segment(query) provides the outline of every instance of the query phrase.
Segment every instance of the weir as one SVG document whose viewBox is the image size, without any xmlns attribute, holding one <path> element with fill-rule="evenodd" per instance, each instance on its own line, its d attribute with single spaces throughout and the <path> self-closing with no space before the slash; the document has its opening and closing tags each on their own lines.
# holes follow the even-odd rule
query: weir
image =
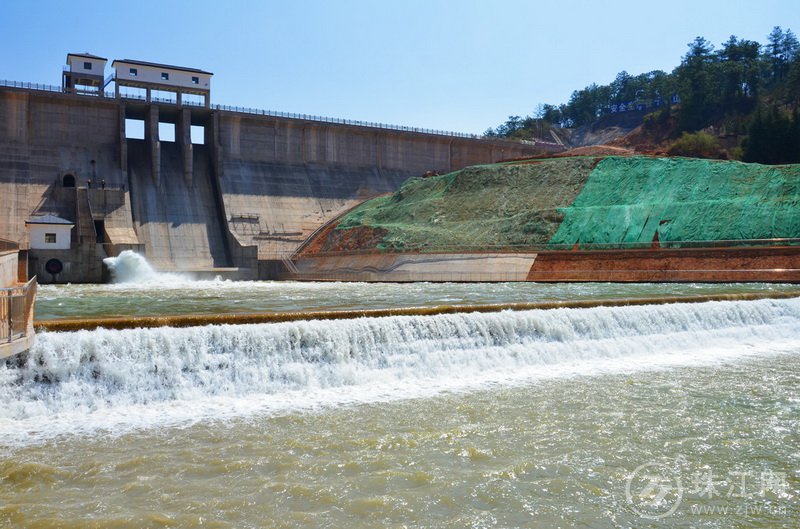
<svg viewBox="0 0 800 529">
<path fill-rule="evenodd" d="M 335 404 L 428 396 L 445 391 L 475 390 L 526 383 L 543 378 L 598 375 L 692 365 L 707 365 L 760 355 L 796 354 L 800 316 L 800 298 L 587 308 L 359 318 L 335 321 L 291 321 L 263 324 L 117 330 L 103 329 L 74 333 L 42 332 L 28 355 L 0 367 L 0 397 L 9 404 L 0 409 L 0 434 L 7 443 L 28 443 L 63 433 L 98 428 L 118 433 L 147 424 L 151 427 L 252 413 L 276 413 Z"/>
<path fill-rule="evenodd" d="M 304 311 L 234 314 L 125 317 L 62 319 L 39 321 L 34 324 L 37 330 L 53 332 L 71 332 L 83 330 L 170 327 L 177 328 L 210 325 L 235 325 L 273 323 L 309 320 L 343 320 L 368 317 L 375 318 L 402 316 L 429 316 L 445 314 L 486 313 L 505 311 L 547 310 L 569 308 L 618 307 L 681 303 L 702 303 L 714 301 L 748 301 L 764 299 L 781 299 L 800 298 L 800 291 L 794 292 L 772 292 L 729 294 L 711 294 L 692 296 L 668 296 L 644 299 L 612 299 L 492 304 L 394 308 L 390 309 L 374 309 L 323 311 Z"/>
</svg>

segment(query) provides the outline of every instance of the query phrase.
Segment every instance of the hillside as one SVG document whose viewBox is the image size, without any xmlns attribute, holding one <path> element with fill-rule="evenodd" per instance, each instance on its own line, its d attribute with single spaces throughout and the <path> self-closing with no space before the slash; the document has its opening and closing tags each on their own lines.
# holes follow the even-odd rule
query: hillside
<svg viewBox="0 0 800 529">
<path fill-rule="evenodd" d="M 620 248 L 648 246 L 655 240 L 668 247 L 694 246 L 699 241 L 734 241 L 780 238 L 800 238 L 800 217 L 797 213 L 800 199 L 800 165 L 768 166 L 728 161 L 693 159 L 607 156 L 542 159 L 471 167 L 441 176 L 409 179 L 396 193 L 367 201 L 347 214 L 305 247 L 306 254 L 332 251 L 385 250 L 421 251 L 453 247 L 475 250 L 510 249 L 520 246 L 554 249 L 578 247 L 591 248 Z"/>
<path fill-rule="evenodd" d="M 776 25 L 769 34 L 765 44 L 732 36 L 718 46 L 699 36 L 688 44 L 688 50 L 677 67 L 670 73 L 658 70 L 633 75 L 623 70 L 608 84 L 594 83 L 573 92 L 567 103 L 559 105 L 540 104 L 531 116 L 509 116 L 506 122 L 486 131 L 485 135 L 524 140 L 543 138 L 555 127 L 559 137 L 571 147 L 611 144 L 646 154 L 664 154 L 719 159 L 736 159 L 767 164 L 800 163 L 800 42 L 792 31 Z"/>
</svg>

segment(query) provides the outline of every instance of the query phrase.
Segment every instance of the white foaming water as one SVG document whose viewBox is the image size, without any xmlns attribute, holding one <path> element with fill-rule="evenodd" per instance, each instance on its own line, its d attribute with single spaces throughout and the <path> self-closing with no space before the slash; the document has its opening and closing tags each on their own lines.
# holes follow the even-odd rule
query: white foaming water
<svg viewBox="0 0 800 529">
<path fill-rule="evenodd" d="M 24 366 L 0 366 L 0 439 L 7 444 L 25 444 L 64 433 L 123 432 L 135 428 L 183 424 L 205 419 L 265 413 L 284 413 L 323 406 L 429 396 L 444 391 L 459 391 L 529 383 L 544 378 L 623 373 L 629 371 L 705 365 L 760 355 L 800 353 L 800 299 L 647 306 L 358 319 L 342 321 L 301 321 L 275 324 L 148 329 L 83 331 L 75 333 L 42 333 Z"/>
<path fill-rule="evenodd" d="M 185 274 L 156 272 L 143 256 L 130 250 L 125 250 L 116 257 L 108 257 L 103 260 L 110 270 L 113 282 L 128 284 L 134 283 L 163 284 L 170 284 L 191 282 L 192 278 Z"/>
</svg>

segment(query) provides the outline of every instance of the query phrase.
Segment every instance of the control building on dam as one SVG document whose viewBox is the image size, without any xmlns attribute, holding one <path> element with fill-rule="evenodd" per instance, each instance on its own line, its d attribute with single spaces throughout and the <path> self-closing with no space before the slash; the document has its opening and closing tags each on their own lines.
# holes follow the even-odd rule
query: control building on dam
<svg viewBox="0 0 800 529">
<path fill-rule="evenodd" d="M 61 87 L 4 81 L 0 85 L 0 237 L 17 242 L 28 259 L 29 275 L 38 275 L 40 282 L 98 282 L 104 280 L 103 258 L 131 248 L 143 254 L 159 270 L 246 279 L 274 277 L 290 264 L 287 259 L 310 234 L 338 215 L 368 198 L 394 191 L 407 177 L 562 150 L 562 146 L 546 143 L 522 143 L 453 133 L 211 105 L 211 71 L 126 59 L 112 61 L 112 74 L 105 76 L 107 58 L 86 54 L 68 54 Z"/>
</svg>

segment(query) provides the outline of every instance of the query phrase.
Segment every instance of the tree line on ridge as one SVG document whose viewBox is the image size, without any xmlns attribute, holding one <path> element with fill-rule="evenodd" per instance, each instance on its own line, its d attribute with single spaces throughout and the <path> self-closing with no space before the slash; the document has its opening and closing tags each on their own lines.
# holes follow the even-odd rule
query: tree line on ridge
<svg viewBox="0 0 800 529">
<path fill-rule="evenodd" d="M 714 142 L 721 136 L 736 138 L 737 144 L 730 152 L 731 157 L 748 161 L 773 164 L 800 163 L 800 43 L 792 31 L 776 26 L 769 35 L 765 44 L 732 36 L 717 49 L 703 37 L 694 38 L 678 66 L 670 73 L 658 70 L 636 75 L 621 71 L 609 85 L 593 84 L 573 92 L 568 102 L 560 105 L 540 104 L 531 117 L 510 116 L 506 122 L 484 132 L 485 136 L 530 139 L 542 136 L 549 127 L 575 128 L 591 124 L 607 116 L 634 111 L 644 114 L 644 131 L 667 130 L 673 153 L 693 155 L 692 146 Z M 717 157 L 723 150 L 710 146 L 708 157 Z M 681 152 L 682 146 L 689 146 L 689 152 Z"/>
</svg>

